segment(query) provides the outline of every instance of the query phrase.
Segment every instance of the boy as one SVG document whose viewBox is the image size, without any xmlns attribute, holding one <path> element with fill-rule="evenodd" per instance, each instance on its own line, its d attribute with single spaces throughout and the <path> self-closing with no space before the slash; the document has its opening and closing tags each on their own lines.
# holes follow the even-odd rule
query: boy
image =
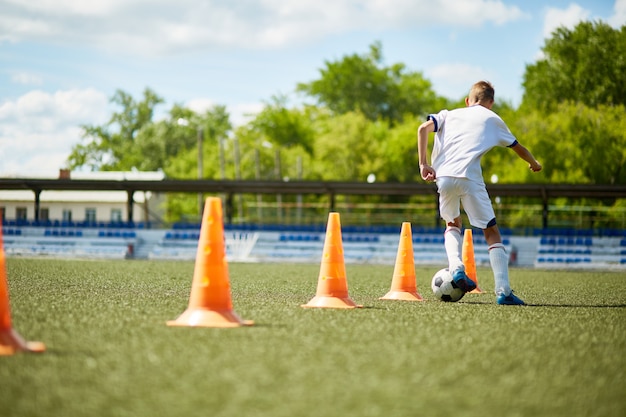
<svg viewBox="0 0 626 417">
<path fill-rule="evenodd" d="M 444 244 L 448 259 L 450 271 L 454 280 L 463 291 L 468 292 L 476 288 L 475 283 L 467 277 L 461 257 L 462 247 L 460 203 L 462 203 L 471 225 L 482 229 L 488 246 L 490 262 L 494 274 L 496 302 L 501 305 L 524 305 L 525 303 L 512 292 L 509 282 L 508 269 L 508 259 L 496 221 L 494 211 L 482 175 L 480 163 L 482 156 L 495 146 L 509 147 L 522 159 L 529 163 L 529 169 L 534 172 L 540 171 L 542 166 L 527 149 L 518 142 L 501 118 L 491 110 L 494 103 L 495 92 L 493 86 L 484 80 L 473 85 L 468 96 L 465 100 L 466 107 L 449 111 L 443 110 L 436 114 L 429 115 L 426 122 L 419 126 L 417 134 L 418 138 L 417 143 L 421 178 L 426 181 L 436 181 L 439 195 L 440 214 L 447 224 L 444 236 Z M 432 166 L 428 162 L 428 134 L 432 132 L 436 132 L 432 153 Z"/>
</svg>

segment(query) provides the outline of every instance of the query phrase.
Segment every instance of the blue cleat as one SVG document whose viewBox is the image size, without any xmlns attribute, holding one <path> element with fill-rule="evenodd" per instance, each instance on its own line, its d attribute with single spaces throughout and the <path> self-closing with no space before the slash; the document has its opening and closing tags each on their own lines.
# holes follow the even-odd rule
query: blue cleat
<svg viewBox="0 0 626 417">
<path fill-rule="evenodd" d="M 470 292 L 476 289 L 476 284 L 466 275 L 465 271 L 461 269 L 457 269 L 452 275 L 454 283 L 465 293 Z"/>
<path fill-rule="evenodd" d="M 526 305 L 526 303 L 522 300 L 513 294 L 513 290 L 508 296 L 504 294 L 498 294 L 496 300 L 497 304 L 502 305 Z"/>
</svg>

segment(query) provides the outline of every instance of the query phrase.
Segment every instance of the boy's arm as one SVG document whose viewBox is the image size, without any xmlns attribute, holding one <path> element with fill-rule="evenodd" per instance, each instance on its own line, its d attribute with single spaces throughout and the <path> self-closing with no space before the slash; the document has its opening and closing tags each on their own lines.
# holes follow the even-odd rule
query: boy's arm
<svg viewBox="0 0 626 417">
<path fill-rule="evenodd" d="M 436 174 L 434 170 L 428 163 L 428 134 L 435 131 L 435 125 L 432 120 L 428 120 L 419 126 L 417 134 L 417 143 L 420 173 L 423 180 L 428 181 L 434 181 L 436 177 Z"/>
<path fill-rule="evenodd" d="M 542 169 L 542 165 L 536 160 L 529 150 L 519 143 L 517 143 L 511 147 L 517 154 L 519 157 L 529 163 L 529 169 L 534 172 L 538 172 Z"/>
</svg>

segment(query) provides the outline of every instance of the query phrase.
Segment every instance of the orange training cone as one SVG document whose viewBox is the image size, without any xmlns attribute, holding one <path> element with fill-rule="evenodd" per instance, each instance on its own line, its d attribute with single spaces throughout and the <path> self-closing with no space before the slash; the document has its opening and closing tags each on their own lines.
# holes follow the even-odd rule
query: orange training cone
<svg viewBox="0 0 626 417">
<path fill-rule="evenodd" d="M 221 199 L 216 197 L 208 197 L 205 204 L 196 258 L 190 298 L 188 308 L 176 320 L 167 322 L 167 326 L 208 327 L 236 327 L 252 325 L 252 321 L 241 320 L 232 309 L 232 305 L 224 239 L 223 222 Z"/>
<path fill-rule="evenodd" d="M 471 293 L 481 293 L 485 292 L 478 286 L 478 281 L 476 271 L 476 267 L 473 244 L 473 237 L 471 229 L 465 229 L 462 250 L 462 260 L 465 267 L 465 271 L 467 275 L 476 285 L 476 289 L 472 290 Z"/>
<path fill-rule="evenodd" d="M 422 296 L 417 292 L 415 268 L 411 226 L 410 222 L 403 222 L 402 226 L 400 239 L 390 292 L 379 299 L 394 300 L 417 301 L 423 301 Z"/>
<path fill-rule="evenodd" d="M 3 245 L 2 234 L 2 227 L 0 221 L 0 355 L 12 355 L 18 352 L 29 352 L 40 353 L 45 351 L 45 345 L 40 342 L 29 342 L 24 340 L 16 331 L 12 329 L 12 324 L 10 310 L 8 290 L 8 284 L 6 274 L 5 254 Z"/>
<path fill-rule="evenodd" d="M 337 308 L 350 308 L 363 307 L 360 305 L 356 305 L 349 297 L 348 293 L 346 273 L 343 252 L 341 228 L 339 214 L 332 211 L 329 215 L 324 245 L 323 254 L 317 288 L 316 296 L 306 304 L 301 306 L 307 308 L 314 307 Z"/>
</svg>

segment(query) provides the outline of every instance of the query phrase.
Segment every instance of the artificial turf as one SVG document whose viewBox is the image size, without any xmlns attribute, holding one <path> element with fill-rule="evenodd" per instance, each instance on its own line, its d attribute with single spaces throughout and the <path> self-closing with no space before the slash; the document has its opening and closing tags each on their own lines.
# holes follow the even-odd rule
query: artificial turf
<svg viewBox="0 0 626 417">
<path fill-rule="evenodd" d="M 478 268 L 478 278 L 484 294 L 467 294 L 458 304 L 434 301 L 429 280 L 438 268 L 417 268 L 417 283 L 423 302 L 379 300 L 390 288 L 393 265 L 346 265 L 349 294 L 363 309 L 301 309 L 315 294 L 320 265 L 230 263 L 229 273 L 234 311 L 244 319 L 255 320 L 255 326 L 226 329 L 167 327 L 166 321 L 176 319 L 188 306 L 194 262 L 138 261 L 78 261 L 8 258 L 7 267 L 13 327 L 24 339 L 44 341 L 48 349 L 43 353 L 0 357 L 0 415 L 8 417 L 101 416 L 157 417 L 161 416 L 358 417 L 377 416 L 626 416 L 626 274 L 622 271 L 554 271 L 511 269 L 511 279 L 517 294 L 531 305 L 523 307 L 496 306 L 490 270 Z"/>
</svg>

